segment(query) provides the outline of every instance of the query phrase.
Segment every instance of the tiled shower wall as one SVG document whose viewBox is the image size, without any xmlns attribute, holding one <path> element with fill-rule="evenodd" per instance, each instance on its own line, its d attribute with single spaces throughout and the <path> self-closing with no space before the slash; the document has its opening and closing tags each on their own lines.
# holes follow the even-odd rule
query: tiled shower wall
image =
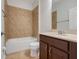
<svg viewBox="0 0 79 59">
<path fill-rule="evenodd" d="M 7 7 L 6 11 L 5 24 L 5 30 L 6 34 L 5 32 L 6 36 L 6 39 L 12 38 L 23 37 L 32 36 L 37 37 L 38 33 L 38 6 L 36 7 L 32 10 L 31 11 L 29 10 L 19 8 L 7 5 L 6 9 Z"/>
<path fill-rule="evenodd" d="M 6 37 L 7 39 L 11 38 L 22 37 L 32 36 L 32 11 L 27 10 L 23 9 L 10 6 L 6 7 L 8 8 L 7 17 L 6 15 L 7 19 L 5 21 L 5 25 Z"/>
<path fill-rule="evenodd" d="M 32 23 L 33 21 L 33 35 L 34 37 L 38 37 L 38 6 L 35 8 L 34 8 L 32 12 L 33 19 Z"/>
</svg>

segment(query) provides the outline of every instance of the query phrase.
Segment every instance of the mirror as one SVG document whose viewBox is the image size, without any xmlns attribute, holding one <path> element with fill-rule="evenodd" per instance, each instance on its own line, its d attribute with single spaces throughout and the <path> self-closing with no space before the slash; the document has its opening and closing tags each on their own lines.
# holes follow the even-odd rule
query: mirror
<svg viewBox="0 0 79 59">
<path fill-rule="evenodd" d="M 57 11 L 53 11 L 52 14 L 52 29 L 57 29 Z"/>
<path fill-rule="evenodd" d="M 71 9 L 77 6 L 77 0 L 53 0 L 53 4 L 52 4 L 52 31 L 54 29 L 58 30 L 58 31 L 64 31 L 64 32 L 68 32 L 70 30 L 71 31 L 72 30 L 76 31 L 77 28 L 73 26 L 72 24 L 78 24 L 76 22 L 77 19 L 74 19 L 75 23 L 72 21 L 70 22 L 71 19 L 72 19 L 73 16 L 75 16 L 76 17 L 77 15 L 74 15 L 74 13 L 71 12 L 72 13 L 71 16 L 70 16 L 70 12 L 69 13 L 70 9 Z M 71 24 L 73 28 L 71 28 Z M 75 28 L 74 30 L 73 28 Z M 75 11 L 76 11 L 76 10 Z M 73 14 L 73 15 L 72 14 Z M 70 18 L 69 18 L 70 17 Z M 72 22 L 73 22 L 73 23 Z M 76 25 L 75 25 L 76 26 Z M 72 32 L 73 32 L 73 31 Z"/>
<path fill-rule="evenodd" d="M 69 29 L 77 30 L 77 7 L 73 7 L 75 8 L 71 8 L 69 11 Z"/>
</svg>

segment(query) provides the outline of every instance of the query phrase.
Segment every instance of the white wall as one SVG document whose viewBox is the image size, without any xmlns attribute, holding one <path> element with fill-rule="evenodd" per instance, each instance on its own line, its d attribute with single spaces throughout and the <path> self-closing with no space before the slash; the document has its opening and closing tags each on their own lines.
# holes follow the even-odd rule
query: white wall
<svg viewBox="0 0 79 59">
<path fill-rule="evenodd" d="M 77 0 L 62 0 L 58 2 L 53 4 L 53 6 L 52 11 L 58 10 L 57 11 L 58 14 L 57 15 L 57 26 L 58 30 L 68 30 L 69 28 L 69 9 L 70 9 L 76 6 L 77 4 Z"/>
<path fill-rule="evenodd" d="M 1 0 L 1 9 L 5 10 L 4 9 L 4 0 Z"/>
<path fill-rule="evenodd" d="M 69 11 L 69 29 L 76 30 L 77 30 L 77 7 L 73 7 L 75 8 L 71 8 Z"/>
<path fill-rule="evenodd" d="M 1 32 L 4 32 L 4 12 L 3 14 L 4 9 L 4 0 L 2 0 L 1 10 L 2 12 L 1 13 Z M 3 10 L 3 11 L 2 11 L 2 10 Z"/>
<path fill-rule="evenodd" d="M 5 52 L 5 36 L 3 34 L 1 37 L 1 59 L 5 59 L 5 55 L 6 57 Z M 1 32 L 4 32 L 4 12 L 3 14 L 4 8 L 4 4 L 5 0 L 1 0 Z M 2 10 L 3 10 L 3 11 L 2 12 Z"/>
<path fill-rule="evenodd" d="M 38 31 L 43 32 L 47 32 L 51 31 L 51 17 L 52 5 L 52 0 L 40 0 L 39 5 L 39 25 L 40 23 L 39 28 L 40 30 Z"/>
<path fill-rule="evenodd" d="M 36 5 L 39 5 L 39 0 L 35 0 L 32 4 L 32 9 L 33 9 L 38 6 Z"/>
<path fill-rule="evenodd" d="M 8 1 L 8 5 L 9 5 L 21 8 L 31 10 L 35 7 L 36 7 L 37 3 L 38 5 L 38 0 L 6 0 Z"/>
</svg>

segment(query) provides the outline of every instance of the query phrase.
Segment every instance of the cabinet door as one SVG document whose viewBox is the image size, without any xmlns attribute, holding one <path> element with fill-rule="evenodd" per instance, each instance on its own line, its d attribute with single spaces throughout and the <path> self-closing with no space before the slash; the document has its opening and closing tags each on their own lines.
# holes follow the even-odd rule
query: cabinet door
<svg viewBox="0 0 79 59">
<path fill-rule="evenodd" d="M 74 42 L 70 42 L 70 46 L 69 44 L 70 50 L 70 59 L 77 59 L 77 43 Z"/>
<path fill-rule="evenodd" d="M 42 42 L 40 42 L 40 59 L 47 59 L 47 44 L 46 44 Z"/>
<path fill-rule="evenodd" d="M 68 59 L 68 54 L 56 48 L 52 47 L 51 48 L 51 59 Z"/>
</svg>

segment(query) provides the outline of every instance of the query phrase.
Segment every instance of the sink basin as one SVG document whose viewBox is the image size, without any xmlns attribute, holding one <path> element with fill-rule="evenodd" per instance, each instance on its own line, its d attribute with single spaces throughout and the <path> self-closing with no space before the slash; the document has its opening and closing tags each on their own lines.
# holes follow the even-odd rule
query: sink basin
<svg viewBox="0 0 79 59">
<path fill-rule="evenodd" d="M 78 35 L 72 34 L 61 34 L 64 36 L 76 36 Z"/>
</svg>

